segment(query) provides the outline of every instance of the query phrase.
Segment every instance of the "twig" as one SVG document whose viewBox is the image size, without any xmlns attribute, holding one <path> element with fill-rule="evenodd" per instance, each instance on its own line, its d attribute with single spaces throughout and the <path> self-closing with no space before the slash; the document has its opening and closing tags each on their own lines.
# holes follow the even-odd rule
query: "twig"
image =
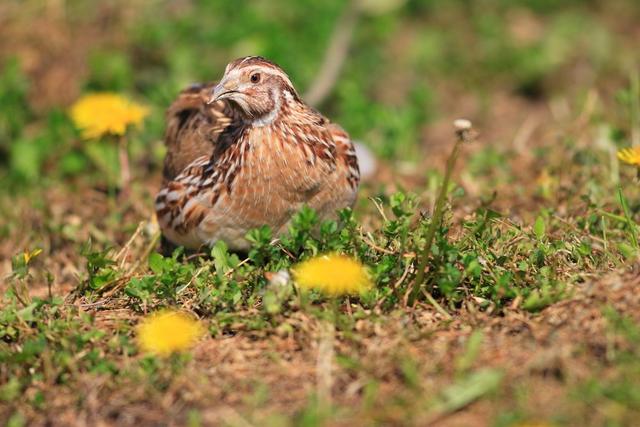
<svg viewBox="0 0 640 427">
<path fill-rule="evenodd" d="M 130 269 L 129 268 L 128 274 L 133 274 L 139 267 L 144 261 L 146 261 L 159 242 L 161 235 L 161 231 L 156 231 L 152 237 L 150 241 L 142 255 Z"/>
<path fill-rule="evenodd" d="M 123 276 L 103 286 L 102 289 L 106 291 L 102 294 L 103 298 L 108 299 L 116 292 L 122 288 L 128 281 L 132 276 L 133 277 L 138 268 L 146 261 L 159 242 L 162 233 L 158 230 L 152 237 L 150 242 L 149 242 L 140 258 L 135 262 Z M 107 291 L 112 282 L 113 283 L 113 287 Z"/>
<path fill-rule="evenodd" d="M 176 294 L 180 294 L 184 292 L 187 288 L 189 288 L 192 284 L 202 272 L 203 272 L 210 267 L 207 264 L 206 266 L 200 267 L 191 278 L 187 284 L 178 291 L 177 290 Z"/>
<path fill-rule="evenodd" d="M 362 237 L 363 242 L 372 248 L 379 252 L 381 252 L 387 254 L 393 255 L 396 253 L 392 251 L 381 247 L 375 244 L 375 243 L 363 236 Z"/>
<path fill-rule="evenodd" d="M 393 284 L 392 289 L 392 293 L 394 293 L 395 294 L 398 288 L 406 278 L 411 270 L 411 265 L 412 267 L 413 262 L 407 262 L 407 263 L 403 272 L 403 273 L 399 279 Z M 386 294 L 377 302 L 375 307 L 376 309 L 380 308 L 386 299 L 390 294 Z"/>
<path fill-rule="evenodd" d="M 103 300 L 91 303 L 80 304 L 79 306 L 84 309 L 90 308 L 94 308 L 99 307 L 104 305 L 110 301 L 110 299 L 106 298 L 108 299 L 103 299 Z"/>
<path fill-rule="evenodd" d="M 136 229 L 129 239 L 126 243 L 116 255 L 113 260 L 120 260 L 120 268 L 123 268 L 126 258 L 125 253 L 128 253 L 130 247 L 138 236 L 142 230 L 143 226 L 145 223 L 144 221 L 140 221 Z"/>
<path fill-rule="evenodd" d="M 237 266 L 230 269 L 224 273 L 225 277 L 229 278 L 237 269 L 250 261 L 250 258 L 246 258 L 240 262 Z"/>
<path fill-rule="evenodd" d="M 311 105 L 318 105 L 322 103 L 331 91 L 337 80 L 338 76 L 346 58 L 352 39 L 355 27 L 359 17 L 360 11 L 356 4 L 358 2 L 352 1 L 346 8 L 343 14 L 338 21 L 330 40 L 329 46 L 326 51 L 320 70 L 308 89 L 303 98 Z"/>
<path fill-rule="evenodd" d="M 424 290 L 423 289 L 423 293 L 430 304 L 440 313 L 446 318 L 448 319 L 452 319 L 452 316 L 438 303 L 428 291 Z"/>
<path fill-rule="evenodd" d="M 384 210 L 381 204 L 378 200 L 373 197 L 369 197 L 369 200 L 372 201 L 372 202 L 378 211 L 385 222 L 388 222 L 388 218 L 386 216 L 384 212 Z"/>
</svg>

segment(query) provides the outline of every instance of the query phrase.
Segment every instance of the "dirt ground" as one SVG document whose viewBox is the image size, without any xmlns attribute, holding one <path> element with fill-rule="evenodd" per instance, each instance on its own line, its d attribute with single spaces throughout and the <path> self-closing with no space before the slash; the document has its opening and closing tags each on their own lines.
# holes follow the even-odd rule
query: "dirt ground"
<svg viewBox="0 0 640 427">
<path fill-rule="evenodd" d="M 243 331 L 241 327 L 232 328 L 234 332 L 200 342 L 180 377 L 170 382 L 162 395 L 128 382 L 112 384 L 108 379 L 94 376 L 79 381 L 73 388 L 47 395 L 48 408 L 45 413 L 34 414 L 34 425 L 181 425 L 194 407 L 198 409 L 198 419 L 206 425 L 277 425 L 278 416 L 292 416 L 309 404 L 308 397 L 326 388 L 333 403 L 340 409 L 332 425 L 420 425 L 473 426 L 494 425 L 496 414 L 507 413 L 527 398 L 528 420 L 520 425 L 552 425 L 535 422 L 559 416 L 570 425 L 602 425 L 616 415 L 616 404 L 587 409 L 567 391 L 597 375 L 606 379 L 617 355 L 631 344 L 613 330 L 607 314 L 612 310 L 636 322 L 640 322 L 640 297 L 635 290 L 640 284 L 640 275 L 635 271 L 623 275 L 613 274 L 575 290 L 574 295 L 533 315 L 514 308 L 497 317 L 480 312 L 471 301 L 451 319 L 445 319 L 429 306 L 392 313 L 379 323 L 363 321 L 356 323 L 357 334 L 331 336 L 321 321 L 300 313 L 294 314 L 272 331 Z M 465 373 L 480 370 L 499 373 L 500 392 L 489 390 L 489 397 L 478 402 L 474 399 L 451 406 L 433 405 L 432 400 L 457 381 L 467 390 L 474 386 L 464 381 Z M 135 317 L 125 310 L 93 311 L 98 326 L 105 330 Z M 469 357 L 469 341 L 472 334 L 479 338 L 479 345 Z"/>
</svg>

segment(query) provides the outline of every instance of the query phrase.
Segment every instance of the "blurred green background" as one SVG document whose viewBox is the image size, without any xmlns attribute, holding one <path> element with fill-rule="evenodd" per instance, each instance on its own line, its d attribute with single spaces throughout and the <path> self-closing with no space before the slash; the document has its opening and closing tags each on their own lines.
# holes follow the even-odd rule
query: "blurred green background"
<svg viewBox="0 0 640 427">
<path fill-rule="evenodd" d="M 626 84 L 639 63 L 640 2 L 633 0 L 475 0 L 425 0 L 295 1 L 291 0 L 221 1 L 104 1 L 72 0 L 28 1 L 4 0 L 0 6 L 0 176 L 4 190 L 36 184 L 40 186 L 79 176 L 99 182 L 118 175 L 114 147 L 107 144 L 81 142 L 69 121 L 65 109 L 84 92 L 108 90 L 123 93 L 153 108 L 143 132 L 135 133 L 130 144 L 137 180 L 156 174 L 162 159 L 163 112 L 180 89 L 194 82 L 218 79 L 228 61 L 247 54 L 263 55 L 282 65 L 303 95 L 317 77 L 340 17 L 350 10 L 357 16 L 346 59 L 328 96 L 316 107 L 349 130 L 353 137 L 366 142 L 381 159 L 407 161 L 416 167 L 444 141 L 437 124 L 465 114 L 484 130 L 488 146 L 509 140 L 528 112 L 557 99 L 579 103 L 594 86 L 601 94 L 614 96 Z M 480 166 L 501 160 L 490 153 L 480 160 Z"/>
</svg>

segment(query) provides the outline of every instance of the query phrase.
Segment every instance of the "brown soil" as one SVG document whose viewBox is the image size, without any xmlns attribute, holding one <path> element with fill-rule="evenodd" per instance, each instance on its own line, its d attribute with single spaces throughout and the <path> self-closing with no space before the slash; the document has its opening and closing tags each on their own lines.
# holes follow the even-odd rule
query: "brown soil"
<svg viewBox="0 0 640 427">
<path fill-rule="evenodd" d="M 605 316 L 606 310 L 613 308 L 621 315 L 640 323 L 640 295 L 635 291 L 640 284 L 638 270 L 622 275 L 611 275 L 602 280 L 585 284 L 575 291 L 575 295 L 534 315 L 512 308 L 500 317 L 485 315 L 471 301 L 449 321 L 428 306 L 392 313 L 381 323 L 358 321 L 355 335 L 338 334 L 333 341 L 323 322 L 299 312 L 281 320 L 281 325 L 269 331 L 248 331 L 237 325 L 234 334 L 204 340 L 196 348 L 182 375 L 168 383 L 164 393 L 152 392 L 127 380 L 115 385 L 98 376 L 86 377 L 72 387 L 44 389 L 49 407 L 47 413 L 33 414 L 37 424 L 69 425 L 182 424 L 191 409 L 197 408 L 205 425 L 260 425 L 275 414 L 293 415 L 309 403 L 309 396 L 329 388 L 331 401 L 338 407 L 338 417 L 331 425 L 368 425 L 375 422 L 385 425 L 419 425 L 476 426 L 489 425 L 496 415 L 516 406 L 523 393 L 527 396 L 527 408 L 533 419 L 547 419 L 561 413 L 571 425 L 602 425 L 611 414 L 587 411 L 571 398 L 570 389 L 596 375 L 605 379 L 616 352 L 624 350 L 627 344 L 613 333 Z M 473 331 L 482 331 L 482 343 L 475 359 L 464 371 L 492 368 L 505 372 L 499 398 L 471 402 L 456 410 L 436 411 L 429 403 L 463 374 L 458 364 Z M 108 310 L 95 313 L 98 325 L 107 330 L 119 322 L 130 321 L 136 316 L 126 310 Z M 367 383 L 378 383 L 378 390 L 370 403 L 364 404 Z M 412 386 L 403 371 L 408 362 L 414 367 L 418 385 Z M 358 363 L 357 368 L 341 362 L 345 357 Z"/>
</svg>

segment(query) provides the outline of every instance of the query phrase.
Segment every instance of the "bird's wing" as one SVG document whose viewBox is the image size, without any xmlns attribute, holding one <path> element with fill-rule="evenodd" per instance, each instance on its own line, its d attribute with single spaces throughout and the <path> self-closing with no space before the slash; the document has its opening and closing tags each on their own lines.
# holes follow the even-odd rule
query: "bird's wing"
<svg viewBox="0 0 640 427">
<path fill-rule="evenodd" d="M 221 101 L 208 105 L 206 101 L 191 100 L 195 108 L 200 104 L 200 109 L 196 111 L 184 107 L 185 123 L 177 127 L 175 123 L 169 123 L 167 134 L 168 157 L 171 152 L 175 158 L 165 163 L 165 179 L 162 187 L 156 198 L 155 206 L 157 218 L 163 230 L 172 229 L 181 234 L 191 233 L 203 219 L 208 211 L 215 206 L 221 194 L 225 191 L 230 192 L 233 180 L 242 166 L 242 160 L 246 152 L 246 144 L 241 143 L 246 135 L 246 126 L 240 125 L 227 105 Z M 183 151 L 191 149 L 186 156 Z M 180 162 L 179 167 L 175 166 L 176 161 Z"/>
<path fill-rule="evenodd" d="M 184 171 L 186 167 L 202 156 L 212 156 L 220 134 L 235 120 L 232 110 L 225 101 L 218 101 L 207 105 L 214 83 L 193 85 L 182 91 L 171 105 L 167 111 L 167 125 L 165 133 L 165 143 L 167 150 L 164 165 L 163 176 L 165 183 L 172 180 Z"/>
<path fill-rule="evenodd" d="M 339 125 L 335 123 L 330 122 L 326 124 L 326 126 L 330 133 L 336 147 L 336 159 L 343 162 L 345 169 L 346 178 L 351 188 L 355 190 L 358 186 L 360 179 L 360 172 L 358 160 L 353 142 L 347 132 Z"/>
<path fill-rule="evenodd" d="M 201 156 L 188 165 L 183 171 L 172 180 L 165 183 L 156 197 L 155 206 L 157 218 L 163 229 L 172 228 L 184 233 L 197 226 L 204 217 L 207 209 L 211 208 L 215 203 L 220 192 L 217 184 L 219 176 L 219 171 L 213 169 L 210 156 Z M 206 187 L 214 187 L 207 191 L 202 191 Z"/>
</svg>

